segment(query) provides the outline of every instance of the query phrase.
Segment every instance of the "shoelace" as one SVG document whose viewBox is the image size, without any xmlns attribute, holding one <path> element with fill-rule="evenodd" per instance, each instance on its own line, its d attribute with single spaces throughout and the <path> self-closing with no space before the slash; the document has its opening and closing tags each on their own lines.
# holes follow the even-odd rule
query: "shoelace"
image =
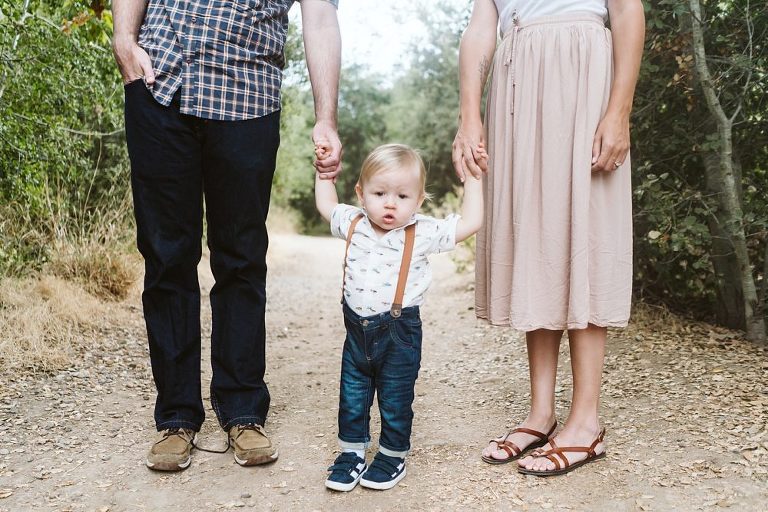
<svg viewBox="0 0 768 512">
<path fill-rule="evenodd" d="M 174 428 L 170 428 L 163 432 L 163 439 L 159 441 L 161 442 L 165 440 L 172 436 L 178 436 L 187 441 L 191 442 L 194 438 L 194 434 L 190 435 L 188 431 L 185 429 L 177 427 L 172 427 Z"/>
<path fill-rule="evenodd" d="M 238 426 L 232 428 L 239 428 L 239 433 L 238 431 L 237 437 L 238 437 L 243 434 L 246 430 L 250 430 L 262 433 L 262 428 L 261 426 L 254 423 L 249 423 L 245 424 L 237 425 Z"/>
<path fill-rule="evenodd" d="M 202 447 L 196 443 L 194 433 L 190 435 L 186 430 L 178 427 L 174 427 L 166 430 L 163 434 L 163 441 L 174 434 L 184 439 L 189 441 L 193 448 L 197 449 L 204 452 L 222 454 L 228 452 L 231 447 L 229 440 L 229 435 L 227 438 L 227 445 L 223 449 L 217 450 Z M 240 431 L 238 437 L 246 430 L 261 431 L 262 427 L 253 423 L 239 425 L 233 428 L 239 427 Z"/>
<path fill-rule="evenodd" d="M 173 427 L 166 430 L 163 434 L 163 438 L 160 442 L 165 440 L 172 436 L 178 436 L 190 443 L 192 447 L 201 451 L 212 453 L 226 453 L 229 449 L 229 444 L 222 450 L 215 450 L 202 447 L 195 442 L 195 434 L 187 429 L 177 427 Z"/>
</svg>

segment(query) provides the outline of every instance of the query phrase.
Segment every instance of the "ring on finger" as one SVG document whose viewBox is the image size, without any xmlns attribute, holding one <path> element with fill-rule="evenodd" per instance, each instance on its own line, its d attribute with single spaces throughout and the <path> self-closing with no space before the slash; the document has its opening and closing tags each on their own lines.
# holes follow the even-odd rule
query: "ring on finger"
<svg viewBox="0 0 768 512">
<path fill-rule="evenodd" d="M 623 163 L 624 162 L 617 161 L 614 162 L 614 166 L 617 170 Z"/>
</svg>

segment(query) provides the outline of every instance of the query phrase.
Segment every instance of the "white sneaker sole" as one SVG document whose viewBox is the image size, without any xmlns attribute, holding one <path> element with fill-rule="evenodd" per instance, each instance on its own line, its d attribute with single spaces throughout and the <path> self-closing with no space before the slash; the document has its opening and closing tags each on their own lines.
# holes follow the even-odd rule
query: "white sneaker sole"
<svg viewBox="0 0 768 512">
<path fill-rule="evenodd" d="M 403 470 L 397 477 L 392 480 L 384 482 L 375 482 L 364 479 L 366 478 L 361 478 L 360 485 L 367 488 L 379 490 L 385 490 L 390 489 L 396 485 L 400 481 L 405 477 L 406 473 L 406 469 L 404 467 Z"/>
<path fill-rule="evenodd" d="M 336 491 L 344 492 L 348 492 L 352 490 L 357 486 L 361 479 L 364 472 L 367 468 L 366 466 L 361 472 L 353 482 L 348 483 L 344 483 L 327 480 L 325 482 L 325 486 L 330 489 Z"/>
</svg>

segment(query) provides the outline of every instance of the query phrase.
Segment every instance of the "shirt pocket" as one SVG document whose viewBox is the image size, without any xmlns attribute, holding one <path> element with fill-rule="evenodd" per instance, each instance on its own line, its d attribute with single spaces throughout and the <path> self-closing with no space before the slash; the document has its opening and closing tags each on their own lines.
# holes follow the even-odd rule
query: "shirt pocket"
<svg viewBox="0 0 768 512">
<path fill-rule="evenodd" d="M 245 50 L 251 50 L 257 36 L 256 31 L 256 21 L 259 10 L 262 6 L 264 0 L 213 0 L 209 5 L 205 18 L 208 32 L 214 38 Z"/>
<path fill-rule="evenodd" d="M 255 10 L 254 22 L 256 47 L 254 49 L 259 55 L 279 61 L 278 64 L 282 63 L 284 47 L 286 42 L 288 26 L 286 13 L 274 7 L 266 7 Z"/>
</svg>

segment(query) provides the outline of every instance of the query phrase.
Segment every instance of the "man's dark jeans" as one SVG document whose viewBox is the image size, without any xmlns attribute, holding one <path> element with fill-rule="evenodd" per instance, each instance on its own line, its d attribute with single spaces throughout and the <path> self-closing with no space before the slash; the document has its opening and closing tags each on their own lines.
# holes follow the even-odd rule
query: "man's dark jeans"
<svg viewBox="0 0 768 512">
<path fill-rule="evenodd" d="M 140 80 L 125 86 L 125 121 L 137 231 L 137 245 L 145 261 L 146 274 L 142 299 L 148 334 L 152 370 L 157 390 L 155 417 L 157 430 L 178 427 L 199 430 L 204 420 L 200 370 L 201 347 L 200 300 L 197 265 L 201 257 L 204 199 L 211 267 L 216 282 L 210 293 L 212 312 L 211 358 L 212 369 L 211 402 L 223 428 L 238 424 L 253 422 L 264 425 L 270 400 L 265 381 L 265 294 L 267 234 L 265 226 L 279 140 L 279 112 L 248 121 L 211 121 L 180 114 L 178 92 L 169 108 L 158 104 Z"/>
<path fill-rule="evenodd" d="M 362 318 L 344 304 L 344 319 L 347 332 L 343 351 L 340 390 L 340 403 L 338 416 L 340 445 L 344 449 L 364 449 L 370 444 L 370 411 L 375 393 L 378 398 L 381 421 L 380 450 L 388 456 L 404 457 L 410 448 L 410 439 L 413 417 L 414 388 L 420 366 L 422 337 L 422 328 L 418 306 L 405 308 L 399 318 L 393 318 L 388 312 Z"/>
</svg>

